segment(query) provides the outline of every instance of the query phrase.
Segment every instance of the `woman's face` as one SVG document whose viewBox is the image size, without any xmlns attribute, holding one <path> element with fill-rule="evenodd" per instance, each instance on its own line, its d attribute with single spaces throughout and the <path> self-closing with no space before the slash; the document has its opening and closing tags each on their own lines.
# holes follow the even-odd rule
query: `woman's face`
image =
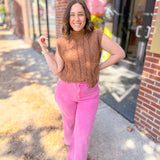
<svg viewBox="0 0 160 160">
<path fill-rule="evenodd" d="M 71 8 L 70 13 L 70 17 L 69 21 L 70 25 L 74 31 L 81 31 L 84 27 L 86 23 L 86 19 L 85 12 L 82 6 L 78 3 L 74 4 Z"/>
</svg>

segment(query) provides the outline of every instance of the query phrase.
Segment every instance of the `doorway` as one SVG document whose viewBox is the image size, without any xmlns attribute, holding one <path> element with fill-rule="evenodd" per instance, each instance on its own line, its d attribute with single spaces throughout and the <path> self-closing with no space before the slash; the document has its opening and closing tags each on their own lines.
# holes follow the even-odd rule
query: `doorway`
<svg viewBox="0 0 160 160">
<path fill-rule="evenodd" d="M 133 62 L 132 64 L 136 67 L 133 67 L 135 72 L 140 73 L 141 75 L 144 62 L 146 47 L 148 41 L 153 13 L 155 2 L 155 0 L 123 0 L 123 4 L 121 10 L 121 15 L 119 23 L 120 28 L 118 33 L 117 36 L 120 37 L 120 44 L 125 51 L 126 55 L 125 61 Z"/>
<path fill-rule="evenodd" d="M 154 8 L 155 0 L 123 0 L 117 1 L 115 0 L 114 5 L 113 33 L 113 38 L 116 42 L 120 44 L 123 49 L 124 49 L 126 54 L 126 58 L 109 68 L 102 74 L 102 78 L 100 79 L 100 87 L 104 84 L 102 91 L 100 95 L 102 100 L 113 108 L 131 122 L 134 122 L 134 117 L 136 106 L 139 89 L 141 79 L 141 75 L 143 68 L 146 46 L 148 41 L 153 13 Z M 109 77 L 106 81 L 106 77 L 105 79 L 106 74 Z M 104 74 L 104 80 L 103 78 Z"/>
</svg>

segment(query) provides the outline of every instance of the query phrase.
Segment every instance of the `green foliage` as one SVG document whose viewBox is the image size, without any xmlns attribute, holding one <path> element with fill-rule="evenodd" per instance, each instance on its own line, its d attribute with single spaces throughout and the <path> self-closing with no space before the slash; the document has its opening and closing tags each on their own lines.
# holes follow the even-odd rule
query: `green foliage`
<svg viewBox="0 0 160 160">
<path fill-rule="evenodd" d="M 1 18 L 0 16 L 1 21 L 5 21 L 3 20 L 7 18 L 6 15 L 6 11 L 4 6 L 0 6 L 0 12 Z"/>
<path fill-rule="evenodd" d="M 0 6 L 0 13 L 2 14 L 6 14 L 6 11 L 4 6 Z"/>
</svg>

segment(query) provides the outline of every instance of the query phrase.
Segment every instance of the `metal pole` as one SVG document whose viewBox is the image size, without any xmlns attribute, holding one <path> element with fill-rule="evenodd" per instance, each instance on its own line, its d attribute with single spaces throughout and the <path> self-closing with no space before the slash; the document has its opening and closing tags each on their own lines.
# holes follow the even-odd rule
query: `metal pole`
<svg viewBox="0 0 160 160">
<path fill-rule="evenodd" d="M 39 4 L 39 0 L 37 0 L 38 12 L 38 18 L 39 30 L 39 35 L 41 35 L 41 28 L 40 15 L 40 11 Z"/>
<path fill-rule="evenodd" d="M 135 0 L 132 0 L 130 5 L 130 9 L 128 23 L 128 27 L 126 41 L 125 48 L 124 49 L 126 54 L 127 54 L 129 42 L 130 37 L 131 27 L 133 16 L 134 7 L 135 3 Z"/>
<path fill-rule="evenodd" d="M 47 24 L 47 28 L 48 42 L 48 47 L 50 50 L 50 38 L 49 27 L 48 14 L 48 2 L 49 1 L 45 0 L 46 8 L 46 16 Z"/>
<path fill-rule="evenodd" d="M 33 33 L 33 40 L 35 40 L 36 39 L 35 30 L 34 18 L 33 14 L 33 10 L 32 6 L 33 0 L 31 0 L 30 4 L 31 12 L 32 25 Z"/>
</svg>

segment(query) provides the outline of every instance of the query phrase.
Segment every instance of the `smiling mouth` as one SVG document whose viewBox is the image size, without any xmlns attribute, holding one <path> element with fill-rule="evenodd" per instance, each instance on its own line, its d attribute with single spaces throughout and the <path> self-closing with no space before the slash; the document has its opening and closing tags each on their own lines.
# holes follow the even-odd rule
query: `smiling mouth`
<svg viewBox="0 0 160 160">
<path fill-rule="evenodd" d="M 74 26 L 79 27 L 82 25 L 80 24 L 76 24 L 78 23 L 74 24 Z"/>
</svg>

